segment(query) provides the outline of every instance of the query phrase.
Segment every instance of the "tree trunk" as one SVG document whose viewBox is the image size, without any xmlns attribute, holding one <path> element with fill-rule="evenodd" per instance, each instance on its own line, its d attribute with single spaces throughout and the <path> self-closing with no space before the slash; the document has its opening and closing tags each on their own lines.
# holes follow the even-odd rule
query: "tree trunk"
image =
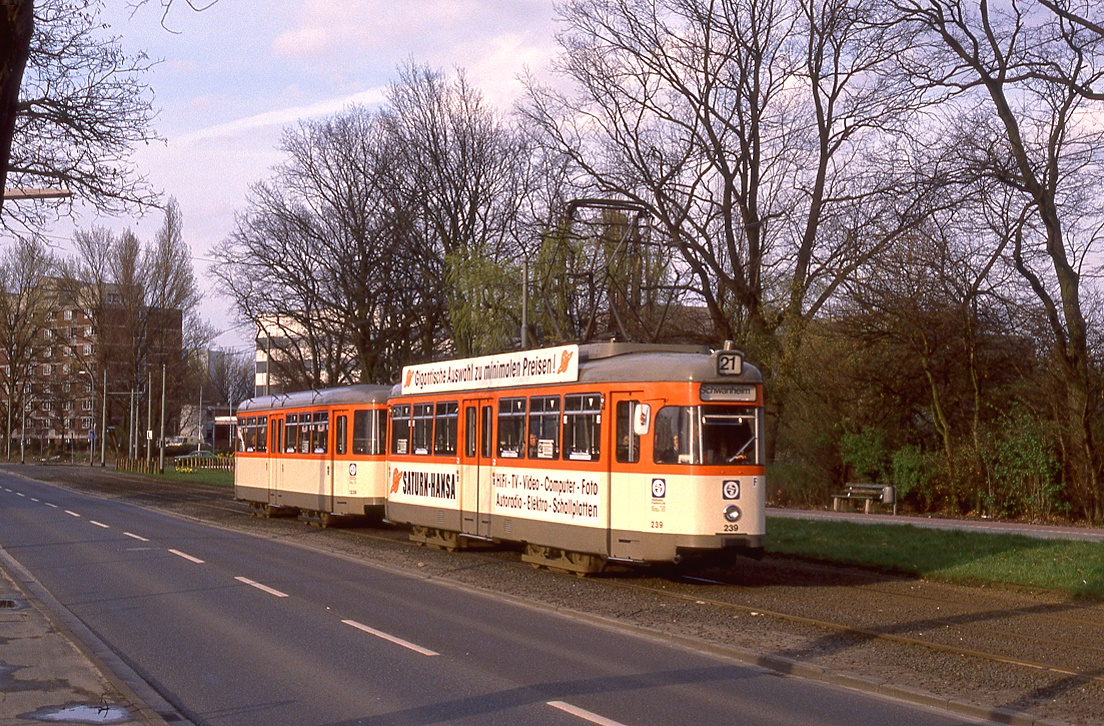
<svg viewBox="0 0 1104 726">
<path fill-rule="evenodd" d="M 15 115 L 19 107 L 19 88 L 23 81 L 23 69 L 31 52 L 31 35 L 34 31 L 34 0 L 0 0 L 0 70 L 0 191 L 7 189 L 8 177 L 8 162 L 11 157 L 11 141 L 15 131 Z M 3 197 L 0 193 L 0 210 L 3 206 Z"/>
<path fill-rule="evenodd" d="M 24 71 L 28 58 L 34 25 L 33 12 L 33 0 L 0 0 L 0 77 L 0 191 L 6 189 L 6 178 L 15 126 L 20 89 Z M 0 210 L 4 199 L 0 194 Z"/>
</svg>

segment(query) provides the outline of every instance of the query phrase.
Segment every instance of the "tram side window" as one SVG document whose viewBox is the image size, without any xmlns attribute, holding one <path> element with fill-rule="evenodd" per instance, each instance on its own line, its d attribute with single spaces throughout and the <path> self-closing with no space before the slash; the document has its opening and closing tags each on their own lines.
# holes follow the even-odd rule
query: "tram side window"
<svg viewBox="0 0 1104 726">
<path fill-rule="evenodd" d="M 469 406 L 465 408 L 465 456 L 470 457 L 475 457 L 477 449 L 477 408 L 474 406 Z"/>
<path fill-rule="evenodd" d="M 384 411 L 379 409 L 354 411 L 353 428 L 353 453 L 363 455 L 378 455 L 384 453 L 385 424 L 384 419 Z"/>
<path fill-rule="evenodd" d="M 271 432 L 271 451 L 277 454 L 282 452 L 282 447 L 283 421 L 279 419 L 274 419 L 272 423 Z"/>
<path fill-rule="evenodd" d="M 413 409 L 411 432 L 411 443 L 414 454 L 427 455 L 431 452 L 434 407 L 432 403 L 425 404 L 414 404 Z"/>
<path fill-rule="evenodd" d="M 498 456 L 505 458 L 524 458 L 524 450 L 526 419 L 526 398 L 507 398 L 499 401 L 498 422 Z"/>
<path fill-rule="evenodd" d="M 268 420 L 268 416 L 261 416 L 257 418 L 257 424 L 255 442 L 257 452 L 267 452 Z"/>
<path fill-rule="evenodd" d="M 288 414 L 285 420 L 285 433 L 284 437 L 285 447 L 285 453 L 296 453 L 297 448 L 298 426 L 298 414 Z"/>
<path fill-rule="evenodd" d="M 246 422 L 245 437 L 244 435 L 246 452 L 256 452 L 257 423 L 257 417 L 249 417 Z"/>
<path fill-rule="evenodd" d="M 455 455 L 457 448 L 458 422 L 458 402 L 440 402 L 436 404 L 435 422 L 434 453 L 438 455 Z"/>
<path fill-rule="evenodd" d="M 391 407 L 391 454 L 404 455 L 410 453 L 410 423 L 411 407 L 408 403 Z"/>
<path fill-rule="evenodd" d="M 600 456 L 600 442 L 602 395 L 596 394 L 584 394 L 564 395 L 564 406 L 563 447 L 569 460 L 597 460 Z"/>
<path fill-rule="evenodd" d="M 481 455 L 485 458 L 492 458 L 493 444 L 492 432 L 494 416 L 493 407 L 484 405 L 481 409 Z"/>
<path fill-rule="evenodd" d="M 559 396 L 544 396 L 530 398 L 528 457 L 542 459 L 555 459 L 559 457 L 559 426 L 560 400 Z"/>
<path fill-rule="evenodd" d="M 316 412 L 313 417 L 314 423 L 312 427 L 311 446 L 312 453 L 319 454 L 323 454 L 328 453 L 328 412 Z"/>
<path fill-rule="evenodd" d="M 691 446 L 693 435 L 693 411 L 692 407 L 664 406 L 656 415 L 654 421 L 654 462 L 671 464 L 682 463 L 687 464 L 692 463 Z"/>
<path fill-rule="evenodd" d="M 308 413 L 300 414 L 298 430 L 298 444 L 297 449 L 299 453 L 305 454 L 310 453 L 311 449 L 312 415 Z"/>
<path fill-rule="evenodd" d="M 345 455 L 347 452 L 347 416 L 341 415 L 336 417 L 335 426 L 335 455 Z"/>
<path fill-rule="evenodd" d="M 236 449 L 238 452 L 242 452 L 246 450 L 245 439 L 248 423 L 246 417 L 240 417 L 238 421 L 236 436 Z"/>
<path fill-rule="evenodd" d="M 618 401 L 616 411 L 616 437 L 617 443 L 616 460 L 621 463 L 637 463 L 640 458 L 640 440 L 633 430 L 633 416 L 636 406 L 640 403 L 636 401 Z"/>
</svg>

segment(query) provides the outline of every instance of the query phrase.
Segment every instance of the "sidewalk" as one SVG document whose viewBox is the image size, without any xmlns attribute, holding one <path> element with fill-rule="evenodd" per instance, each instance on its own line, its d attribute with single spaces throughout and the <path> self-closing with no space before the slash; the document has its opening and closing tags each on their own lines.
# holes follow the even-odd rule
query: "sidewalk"
<svg viewBox="0 0 1104 726">
<path fill-rule="evenodd" d="M 984 520 L 950 519 L 921 516 L 811 510 L 768 508 L 766 516 L 794 519 L 843 521 L 862 524 L 876 524 L 909 525 L 921 528 L 970 531 L 991 534 L 1009 534 L 1044 539 L 1062 539 L 1104 542 L 1104 529 L 1098 528 L 1033 524 Z"/>
</svg>

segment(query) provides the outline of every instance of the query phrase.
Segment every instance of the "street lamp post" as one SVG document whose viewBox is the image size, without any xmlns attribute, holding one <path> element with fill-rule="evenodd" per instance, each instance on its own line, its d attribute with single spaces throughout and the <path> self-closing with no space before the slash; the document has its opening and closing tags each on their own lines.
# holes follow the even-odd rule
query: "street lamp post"
<svg viewBox="0 0 1104 726">
<path fill-rule="evenodd" d="M 21 464 L 25 464 L 25 438 L 26 434 L 25 430 L 26 422 L 26 409 L 27 405 L 26 388 L 24 388 L 24 395 L 21 400 L 21 431 L 20 450 Z"/>
<path fill-rule="evenodd" d="M 94 422 L 94 408 L 95 394 L 94 377 L 90 371 L 82 369 L 81 373 L 89 376 L 90 382 L 90 391 L 93 405 L 89 408 L 92 415 L 89 416 L 90 426 L 90 433 L 89 442 L 90 446 L 89 457 L 89 467 L 94 466 L 94 459 L 96 436 Z"/>
<path fill-rule="evenodd" d="M 107 387 L 107 372 L 106 365 L 103 374 L 103 390 L 102 413 L 101 432 L 100 436 L 101 442 L 101 452 L 100 460 L 101 468 L 105 468 L 106 450 L 107 416 L 107 398 L 108 394 Z"/>
</svg>

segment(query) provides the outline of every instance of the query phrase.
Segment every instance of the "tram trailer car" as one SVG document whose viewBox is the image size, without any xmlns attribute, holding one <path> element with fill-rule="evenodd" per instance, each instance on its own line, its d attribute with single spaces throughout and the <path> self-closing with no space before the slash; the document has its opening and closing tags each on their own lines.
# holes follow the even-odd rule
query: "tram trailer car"
<svg viewBox="0 0 1104 726">
<path fill-rule="evenodd" d="M 255 398 L 242 403 L 238 412 L 238 433 L 235 475 L 235 498 L 249 502 L 256 513 L 266 516 L 303 515 L 329 525 L 332 516 L 353 515 L 382 516 L 386 497 L 386 417 L 390 386 L 357 385 Z"/>
<path fill-rule="evenodd" d="M 614 343 L 565 346 L 406 367 L 391 396 L 387 464 L 387 519 L 412 525 L 415 539 L 450 547 L 480 540 L 524 543 L 526 561 L 579 572 L 600 572 L 608 562 L 678 562 L 688 557 L 762 556 L 765 531 L 765 494 L 762 375 L 727 344 L 723 351 L 703 347 Z"/>
</svg>

